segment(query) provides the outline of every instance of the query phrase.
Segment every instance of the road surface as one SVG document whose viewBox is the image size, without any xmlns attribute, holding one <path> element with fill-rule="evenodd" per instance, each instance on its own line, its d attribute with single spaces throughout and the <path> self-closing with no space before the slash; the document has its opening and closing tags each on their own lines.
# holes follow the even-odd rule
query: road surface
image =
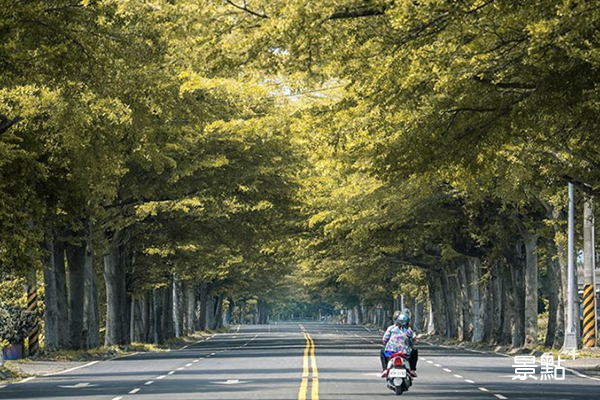
<svg viewBox="0 0 600 400">
<path fill-rule="evenodd" d="M 378 377 L 380 366 L 378 355 L 380 334 L 362 327 L 312 323 L 286 323 L 269 325 L 236 327 L 228 334 L 219 334 L 185 349 L 163 353 L 140 354 L 110 361 L 99 362 L 73 371 L 10 385 L 0 388 L 0 399 L 87 400 L 215 400 L 256 399 L 317 400 L 388 399 L 396 397 L 385 385 L 384 380 Z M 447 400 L 470 399 L 542 399 L 547 400 L 576 399 L 600 399 L 600 381 L 591 380 L 568 373 L 564 381 L 521 381 L 512 379 L 515 373 L 512 358 L 422 344 L 420 348 L 419 376 L 410 391 L 404 394 L 402 398 Z"/>
</svg>

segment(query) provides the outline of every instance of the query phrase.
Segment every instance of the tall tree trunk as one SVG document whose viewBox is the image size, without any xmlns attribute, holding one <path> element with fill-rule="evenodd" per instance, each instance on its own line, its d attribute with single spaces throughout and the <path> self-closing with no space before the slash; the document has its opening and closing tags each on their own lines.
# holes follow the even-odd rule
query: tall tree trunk
<svg viewBox="0 0 600 400">
<path fill-rule="evenodd" d="M 363 318 L 362 309 L 360 303 L 356 305 L 355 305 L 354 309 L 355 311 L 356 319 L 356 323 L 357 325 L 361 325 L 363 322 Z M 258 322 L 261 323 L 263 322 Z M 260 311 L 260 308 L 259 309 Z"/>
<path fill-rule="evenodd" d="M 515 305 L 514 316 L 514 323 L 513 346 L 516 347 L 520 347 L 524 345 L 525 341 L 525 298 L 524 265 L 521 249 L 521 243 L 519 242 L 515 247 L 516 257 L 513 253 L 513 258 L 510 263 L 514 305 Z"/>
<path fill-rule="evenodd" d="M 207 298 L 206 305 L 207 312 L 206 313 L 206 328 L 209 329 L 213 329 L 214 320 L 216 303 L 215 300 L 215 296 L 211 295 L 210 294 Z"/>
<path fill-rule="evenodd" d="M 69 310 L 67 286 L 66 280 L 67 281 L 65 261 L 65 243 L 61 240 L 56 240 L 54 244 L 54 261 L 56 285 L 57 308 L 58 314 L 58 348 L 65 348 L 69 346 L 70 337 L 70 333 L 68 328 L 69 324 Z"/>
<path fill-rule="evenodd" d="M 558 315 L 560 271 L 558 270 L 558 266 L 555 260 L 550 256 L 554 253 L 550 250 L 550 255 L 546 258 L 546 262 L 548 278 L 548 323 L 545 341 L 544 344 L 547 347 L 553 347 L 557 334 L 557 328 L 559 315 Z M 552 245 L 548 247 L 553 247 Z"/>
<path fill-rule="evenodd" d="M 164 327 L 163 325 L 164 339 L 167 340 L 173 338 L 175 334 L 174 330 L 174 326 L 173 303 L 172 288 L 166 287 L 163 291 L 163 319 Z"/>
<path fill-rule="evenodd" d="M 268 307 L 267 303 L 264 299 L 260 298 L 257 303 L 258 309 L 258 324 L 267 324 L 268 318 Z"/>
<path fill-rule="evenodd" d="M 46 349 L 52 350 L 59 347 L 59 316 L 57 292 L 56 274 L 56 270 L 54 262 L 54 244 L 52 238 L 47 237 L 43 245 L 44 250 L 50 253 L 44 259 L 44 276 L 45 298 L 45 345 Z"/>
<path fill-rule="evenodd" d="M 132 297 L 129 304 L 130 311 L 129 316 L 129 340 L 131 343 L 136 342 L 138 335 L 139 331 L 137 328 L 137 320 L 139 317 L 139 310 L 136 310 L 137 305 L 135 304 L 138 302 L 136 298 Z"/>
<path fill-rule="evenodd" d="M 457 292 L 457 288 L 454 282 L 456 277 L 449 277 L 445 268 L 441 272 L 442 286 L 442 291 L 446 306 L 445 308 L 446 330 L 446 336 L 450 338 L 457 338 L 458 334 L 458 321 L 463 321 L 459 314 L 455 294 Z"/>
<path fill-rule="evenodd" d="M 215 312 L 213 320 L 213 329 L 219 329 L 222 327 L 223 313 L 223 307 L 224 295 L 222 294 L 217 297 L 216 298 L 216 303 Z"/>
<path fill-rule="evenodd" d="M 152 331 L 154 344 L 161 344 L 164 342 L 163 329 L 162 331 L 163 322 L 162 317 L 163 313 L 162 306 L 163 297 L 160 292 L 160 289 L 154 288 L 152 290 L 152 317 L 153 327 Z"/>
<path fill-rule="evenodd" d="M 510 270 L 502 274 L 502 299 L 501 303 L 502 307 L 502 320 L 499 339 L 498 342 L 502 344 L 514 344 L 514 336 L 513 328 L 516 332 L 519 328 L 515 326 L 520 322 L 521 331 L 522 333 L 522 319 L 520 318 L 522 314 L 517 309 L 517 305 L 516 297 L 520 296 L 520 292 L 514 287 L 513 278 L 512 267 L 509 266 Z"/>
<path fill-rule="evenodd" d="M 240 325 L 242 325 L 246 323 L 246 304 L 245 300 L 241 300 L 239 301 L 240 311 Z M 293 320 L 293 314 L 291 319 Z"/>
<path fill-rule="evenodd" d="M 100 315 L 97 283 L 96 276 L 93 265 L 93 243 L 92 236 L 91 225 L 88 221 L 86 224 L 87 235 L 84 272 L 85 288 L 84 313 L 85 341 L 84 345 L 88 348 L 94 348 L 99 346 L 100 336 Z"/>
<path fill-rule="evenodd" d="M 107 306 L 106 323 L 105 346 L 122 345 L 127 343 L 127 315 L 126 276 L 125 265 L 122 259 L 121 232 L 118 231 L 109 236 L 109 247 L 107 252 L 104 256 L 104 277 L 106 285 L 106 300 Z"/>
<path fill-rule="evenodd" d="M 473 308 L 471 291 L 472 291 L 470 279 L 472 274 L 468 273 L 465 262 L 462 262 L 458 265 L 457 272 L 459 295 L 460 302 L 459 307 L 461 308 L 462 320 L 461 328 L 459 334 L 459 340 L 466 341 L 470 341 L 472 338 L 472 316 Z"/>
<path fill-rule="evenodd" d="M 195 330 L 196 320 L 196 286 L 192 281 L 186 283 L 187 293 L 187 310 L 186 314 L 187 318 L 187 330 L 186 334 L 193 334 Z"/>
<path fill-rule="evenodd" d="M 67 243 L 66 250 L 69 275 L 69 320 L 70 342 L 69 347 L 73 349 L 80 349 L 83 347 L 84 331 L 84 312 L 85 290 L 86 237 L 85 232 L 76 232 L 73 239 L 77 240 L 77 243 Z"/>
<path fill-rule="evenodd" d="M 489 318 L 491 323 L 489 326 L 486 321 L 486 340 L 496 343 L 502 343 L 502 326 L 505 315 L 504 311 L 504 297 L 503 292 L 509 289 L 503 286 L 505 271 L 501 269 L 498 260 L 492 262 L 491 268 L 491 277 L 488 283 L 489 290 L 486 291 L 486 296 L 490 299 L 489 304 L 486 305 L 486 318 Z"/>
<path fill-rule="evenodd" d="M 439 335 L 443 334 L 448 335 L 448 329 L 446 315 L 446 311 L 447 307 L 443 295 L 441 279 L 442 271 L 436 270 L 430 272 L 430 298 L 432 305 L 433 313 L 432 320 L 434 328 L 432 334 L 437 334 Z"/>
<path fill-rule="evenodd" d="M 173 315 L 174 329 L 175 337 L 181 337 L 181 328 L 180 311 L 179 282 L 178 278 L 175 276 L 173 276 L 172 286 L 173 306 Z"/>
<path fill-rule="evenodd" d="M 208 312 L 207 314 L 208 301 L 207 303 L 208 297 L 208 286 L 206 282 L 202 282 L 200 286 L 200 314 L 199 318 L 200 326 L 200 330 L 203 331 L 207 329 L 207 318 Z"/>
<path fill-rule="evenodd" d="M 525 281 L 525 311 L 524 315 L 525 321 L 525 338 L 524 345 L 531 348 L 537 346 L 538 324 L 537 317 L 538 319 L 538 236 L 530 233 L 523 233 L 523 237 L 525 242 L 526 256 Z"/>
<path fill-rule="evenodd" d="M 233 316 L 233 311 L 235 307 L 235 304 L 233 298 L 229 297 L 228 300 L 228 307 L 226 317 L 226 326 L 229 326 L 232 322 L 231 323 Z"/>
</svg>

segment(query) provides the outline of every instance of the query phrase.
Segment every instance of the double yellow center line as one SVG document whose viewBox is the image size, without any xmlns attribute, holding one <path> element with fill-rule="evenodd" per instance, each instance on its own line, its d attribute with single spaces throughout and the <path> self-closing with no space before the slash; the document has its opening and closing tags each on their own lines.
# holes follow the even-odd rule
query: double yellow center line
<svg viewBox="0 0 600 400">
<path fill-rule="evenodd" d="M 303 334 L 306 340 L 306 346 L 303 355 L 303 374 L 298 396 L 298 400 L 307 400 L 308 387 L 309 381 L 309 355 L 310 357 L 310 365 L 312 368 L 312 375 L 311 400 L 319 400 L 319 387 L 318 370 L 316 362 L 315 349 L 315 345 L 314 341 L 308 333 L 304 331 Z"/>
</svg>

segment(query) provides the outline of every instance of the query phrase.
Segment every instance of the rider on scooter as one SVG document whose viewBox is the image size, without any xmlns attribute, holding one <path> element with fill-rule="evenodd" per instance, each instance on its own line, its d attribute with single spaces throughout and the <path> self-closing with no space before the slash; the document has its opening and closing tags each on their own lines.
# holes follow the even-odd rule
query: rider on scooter
<svg viewBox="0 0 600 400">
<path fill-rule="evenodd" d="M 414 377 L 417 376 L 416 371 L 418 356 L 418 350 L 414 348 L 416 340 L 414 331 L 409 327 L 410 321 L 410 316 L 405 310 L 397 316 L 396 324 L 389 326 L 383 337 L 383 342 L 384 346 L 381 351 L 381 361 L 383 370 L 382 377 L 385 377 L 388 359 L 392 354 L 401 352 L 408 356 L 410 367 L 409 373 Z"/>
</svg>

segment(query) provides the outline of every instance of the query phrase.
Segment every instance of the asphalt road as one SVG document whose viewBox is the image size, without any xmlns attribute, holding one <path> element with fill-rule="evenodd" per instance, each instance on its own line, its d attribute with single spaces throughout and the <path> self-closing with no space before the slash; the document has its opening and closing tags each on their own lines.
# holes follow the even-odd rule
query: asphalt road
<svg viewBox="0 0 600 400">
<path fill-rule="evenodd" d="M 396 396 L 385 387 L 384 379 L 378 378 L 380 367 L 378 355 L 380 334 L 362 327 L 312 323 L 237 327 L 229 333 L 217 335 L 185 349 L 163 353 L 141 354 L 110 361 L 99 362 L 89 366 L 57 375 L 37 378 L 27 382 L 12 384 L 0 389 L 0 399 L 16 399 L 149 400 L 189 400 L 208 399 L 213 400 L 256 399 L 317 400 L 388 399 Z M 403 398 L 422 399 L 512 399 L 600 399 L 600 382 L 580 377 L 567 373 L 564 381 L 512 380 L 515 372 L 512 358 L 434 346 L 420 343 L 419 376 L 410 391 L 404 394 Z"/>
</svg>

